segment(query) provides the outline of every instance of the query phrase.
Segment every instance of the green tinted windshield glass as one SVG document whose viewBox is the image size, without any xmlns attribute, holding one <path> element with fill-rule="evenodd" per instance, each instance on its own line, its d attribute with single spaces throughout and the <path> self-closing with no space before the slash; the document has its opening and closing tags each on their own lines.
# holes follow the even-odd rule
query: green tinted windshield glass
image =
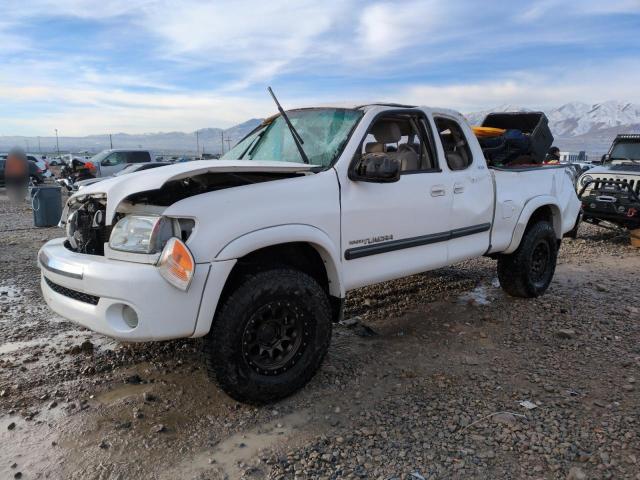
<svg viewBox="0 0 640 480">
<path fill-rule="evenodd" d="M 298 110 L 286 112 L 290 120 L 304 142 L 303 148 L 312 165 L 329 166 L 342 150 L 352 130 L 362 116 L 362 111 L 346 109 L 323 108 L 319 109 Z M 270 124 L 258 129 L 244 139 L 221 158 L 227 160 L 237 159 L 269 161 L 280 161 L 301 163 L 303 161 L 295 144 L 291 133 L 282 117 L 278 116 Z"/>
</svg>

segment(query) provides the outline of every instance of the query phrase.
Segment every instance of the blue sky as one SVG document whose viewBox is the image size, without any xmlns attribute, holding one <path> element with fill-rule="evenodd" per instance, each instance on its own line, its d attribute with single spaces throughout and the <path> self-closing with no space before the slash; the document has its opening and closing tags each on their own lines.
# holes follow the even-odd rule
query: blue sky
<svg viewBox="0 0 640 480">
<path fill-rule="evenodd" d="M 321 103 L 381 100 L 445 106 L 468 112 L 508 104 L 545 108 L 571 101 L 597 102 L 612 99 L 640 102 L 640 0 L 566 0 L 512 1 L 442 0 L 366 1 L 272 0 L 268 1 L 131 0 L 0 0 L 0 135 L 51 135 L 55 127 L 64 135 L 122 132 L 190 131 L 211 126 L 230 126 L 252 117 L 265 116 L 275 111 L 265 87 L 272 85 L 286 107 Z"/>
</svg>

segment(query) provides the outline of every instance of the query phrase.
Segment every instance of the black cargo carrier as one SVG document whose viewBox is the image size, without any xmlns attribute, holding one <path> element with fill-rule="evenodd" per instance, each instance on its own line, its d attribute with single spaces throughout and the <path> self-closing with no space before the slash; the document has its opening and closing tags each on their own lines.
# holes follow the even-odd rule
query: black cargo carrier
<svg viewBox="0 0 640 480">
<path fill-rule="evenodd" d="M 544 112 L 501 112 L 499 113 L 491 113 L 486 116 L 481 126 L 509 130 L 519 130 L 523 135 L 524 141 L 511 141 L 507 138 L 499 145 L 483 149 L 488 161 L 492 163 L 502 163 L 507 164 L 516 160 L 520 163 L 542 164 L 552 143 L 554 139 L 548 125 L 548 120 Z"/>
</svg>

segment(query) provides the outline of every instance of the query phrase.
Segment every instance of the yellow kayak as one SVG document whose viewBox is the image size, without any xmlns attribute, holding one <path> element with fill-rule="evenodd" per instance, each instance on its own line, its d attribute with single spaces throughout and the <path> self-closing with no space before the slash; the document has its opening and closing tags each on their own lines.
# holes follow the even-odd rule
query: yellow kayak
<svg viewBox="0 0 640 480">
<path fill-rule="evenodd" d="M 506 129 L 487 127 L 473 126 L 472 129 L 476 137 L 480 138 L 484 138 L 495 137 L 505 134 Z"/>
</svg>

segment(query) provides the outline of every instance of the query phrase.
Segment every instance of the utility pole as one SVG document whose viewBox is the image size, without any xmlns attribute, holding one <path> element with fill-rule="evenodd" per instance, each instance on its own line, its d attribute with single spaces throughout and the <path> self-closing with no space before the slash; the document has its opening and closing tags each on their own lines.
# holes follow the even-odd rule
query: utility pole
<svg viewBox="0 0 640 480">
<path fill-rule="evenodd" d="M 55 129 L 56 139 L 56 146 L 57 154 L 60 155 L 59 145 L 58 136 L 58 129 Z"/>
<path fill-rule="evenodd" d="M 113 149 L 112 134 L 109 134 L 110 145 L 110 149 Z"/>
<path fill-rule="evenodd" d="M 41 144 L 40 140 L 40 136 L 37 137 L 38 141 L 38 149 L 40 154 L 42 154 Z"/>
<path fill-rule="evenodd" d="M 227 143 L 227 150 L 228 152 L 231 148 L 231 140 L 230 138 L 226 138 L 225 140 Z"/>
<path fill-rule="evenodd" d="M 196 157 L 200 156 L 199 155 L 199 149 L 200 151 L 199 144 L 199 132 L 200 131 L 196 130 L 196 150 Z"/>
<path fill-rule="evenodd" d="M 224 154 L 224 133 L 221 129 L 221 154 Z"/>
</svg>

